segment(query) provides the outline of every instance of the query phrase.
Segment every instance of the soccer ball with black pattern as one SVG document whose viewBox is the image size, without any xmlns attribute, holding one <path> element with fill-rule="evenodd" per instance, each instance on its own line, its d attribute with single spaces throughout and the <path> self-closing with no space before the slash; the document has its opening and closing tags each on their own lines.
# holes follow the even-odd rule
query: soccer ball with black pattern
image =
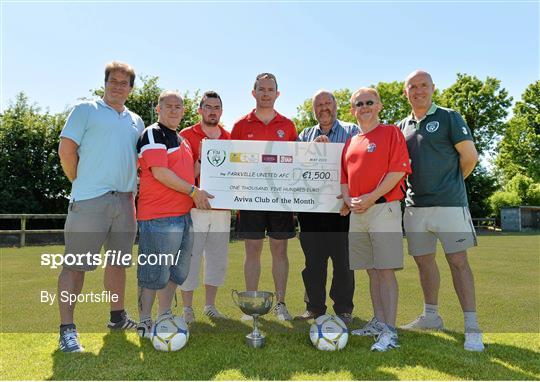
<svg viewBox="0 0 540 382">
<path fill-rule="evenodd" d="M 179 350 L 185 346 L 189 338 L 189 332 L 188 327 L 183 318 L 177 316 L 173 316 L 162 319 L 156 322 L 153 327 L 151 340 L 154 348 L 160 351 L 165 351 L 170 352 Z"/>
<path fill-rule="evenodd" d="M 310 328 L 310 338 L 313 344 L 318 350 L 329 351 L 341 350 L 346 346 L 348 339 L 348 330 L 346 324 L 338 317 L 327 314 L 317 317 Z"/>
</svg>

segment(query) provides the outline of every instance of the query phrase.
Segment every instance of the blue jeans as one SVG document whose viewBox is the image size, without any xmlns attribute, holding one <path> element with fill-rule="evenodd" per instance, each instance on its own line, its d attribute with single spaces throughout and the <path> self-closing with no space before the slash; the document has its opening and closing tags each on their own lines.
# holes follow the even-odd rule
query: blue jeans
<svg viewBox="0 0 540 382">
<path fill-rule="evenodd" d="M 137 274 L 139 287 L 155 290 L 163 289 L 170 280 L 180 286 L 188 276 L 193 244 L 193 224 L 189 213 L 181 216 L 152 219 L 138 222 L 139 226 L 139 252 Z"/>
</svg>

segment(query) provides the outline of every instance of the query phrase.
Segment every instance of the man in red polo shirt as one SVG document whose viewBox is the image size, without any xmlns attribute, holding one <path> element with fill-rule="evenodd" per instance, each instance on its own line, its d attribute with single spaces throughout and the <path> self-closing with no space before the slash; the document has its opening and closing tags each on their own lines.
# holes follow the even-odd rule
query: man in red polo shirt
<svg viewBox="0 0 540 382">
<path fill-rule="evenodd" d="M 250 211 L 244 210 L 239 212 L 239 218 L 237 229 L 239 237 L 245 239 L 246 258 L 244 264 L 244 272 L 247 291 L 257 291 L 261 268 L 260 260 L 265 234 L 269 236 L 270 249 L 272 256 L 272 273 L 278 302 L 274 310 L 279 320 L 291 320 L 292 318 L 285 305 L 285 297 L 289 266 L 287 254 L 287 240 L 295 236 L 294 218 L 292 212 L 266 211 Z M 242 140 L 287 141 L 296 141 L 297 133 L 293 122 L 275 111 L 273 107 L 279 94 L 276 77 L 269 73 L 261 73 L 256 78 L 252 94 L 256 101 L 256 108 L 235 123 L 232 130 L 231 139 Z M 250 319 L 251 316 L 244 315 L 243 319 Z"/>
<path fill-rule="evenodd" d="M 199 272 L 201 260 L 204 255 L 204 281 L 206 294 L 203 314 L 213 318 L 226 318 L 216 307 L 215 302 L 218 287 L 224 283 L 227 264 L 228 248 L 230 228 L 230 210 L 207 210 L 196 208 L 191 208 L 194 232 L 194 240 L 189 274 L 181 286 L 183 302 L 183 318 L 187 323 L 191 323 L 196 319 L 192 306 L 194 291 L 197 287 L 199 282 Z M 188 141 L 192 149 L 194 161 L 200 164 L 200 152 L 203 139 L 230 139 L 230 133 L 220 126 L 220 118 L 222 114 L 222 101 L 217 92 L 207 90 L 202 97 L 198 109 L 201 118 L 200 122 L 181 131 L 180 135 Z M 199 178 L 196 173 L 196 185 L 199 185 Z"/>
<path fill-rule="evenodd" d="M 404 176 L 411 173 L 408 152 L 404 137 L 397 126 L 380 124 L 378 115 L 383 108 L 378 92 L 373 88 L 361 88 L 351 95 L 351 112 L 356 118 L 361 131 L 346 143 L 342 155 L 342 176 L 341 180 L 343 199 L 351 211 L 349 234 L 349 265 L 352 270 L 366 269 L 370 280 L 370 291 L 374 313 L 374 317 L 366 326 L 351 333 L 358 335 L 379 335 L 371 348 L 374 351 L 386 351 L 399 346 L 397 340 L 397 332 L 395 327 L 398 297 L 398 288 L 395 271 L 403 268 L 403 256 L 402 219 L 400 201 L 404 196 Z"/>
</svg>

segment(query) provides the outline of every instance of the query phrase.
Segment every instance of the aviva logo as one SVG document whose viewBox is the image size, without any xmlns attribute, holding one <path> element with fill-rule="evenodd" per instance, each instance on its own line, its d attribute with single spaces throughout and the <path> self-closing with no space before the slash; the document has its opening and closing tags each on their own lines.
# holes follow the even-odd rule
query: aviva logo
<svg viewBox="0 0 540 382">
<path fill-rule="evenodd" d="M 230 162 L 235 163 L 255 163 L 259 162 L 259 155 L 255 153 L 237 153 L 233 152 L 231 153 L 230 154 Z"/>
</svg>

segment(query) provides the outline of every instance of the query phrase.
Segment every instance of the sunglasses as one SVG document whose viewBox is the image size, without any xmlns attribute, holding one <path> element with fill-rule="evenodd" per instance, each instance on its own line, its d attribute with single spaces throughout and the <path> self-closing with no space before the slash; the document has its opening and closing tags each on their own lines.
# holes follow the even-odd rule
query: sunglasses
<svg viewBox="0 0 540 382">
<path fill-rule="evenodd" d="M 376 103 L 374 101 L 370 100 L 369 100 L 365 102 L 361 101 L 356 101 L 354 105 L 356 106 L 354 107 L 361 107 L 365 105 L 368 106 L 372 106 Z"/>
</svg>

